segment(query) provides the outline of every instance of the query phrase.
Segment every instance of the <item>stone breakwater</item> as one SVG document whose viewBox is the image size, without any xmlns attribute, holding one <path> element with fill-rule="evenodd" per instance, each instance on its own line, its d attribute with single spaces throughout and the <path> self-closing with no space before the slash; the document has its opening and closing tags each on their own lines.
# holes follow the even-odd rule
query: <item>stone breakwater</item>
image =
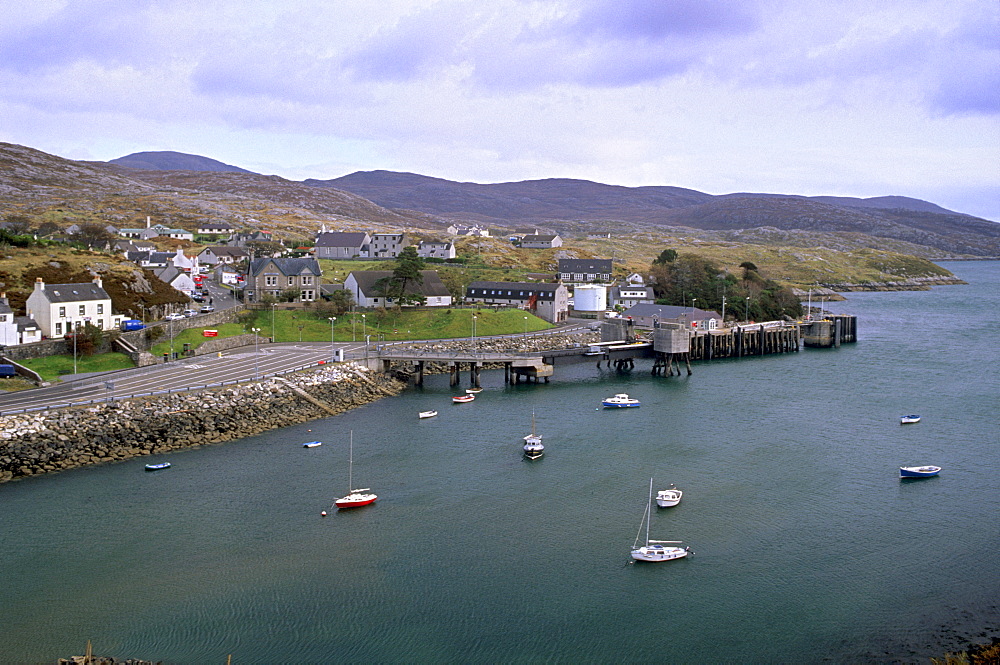
<svg viewBox="0 0 1000 665">
<path fill-rule="evenodd" d="M 129 400 L 88 408 L 68 409 L 0 417 L 0 482 L 71 468 L 125 460 L 136 457 L 244 438 L 269 430 L 340 413 L 401 392 L 406 385 L 388 376 L 367 370 L 352 362 L 238 386 L 195 393 Z"/>
</svg>

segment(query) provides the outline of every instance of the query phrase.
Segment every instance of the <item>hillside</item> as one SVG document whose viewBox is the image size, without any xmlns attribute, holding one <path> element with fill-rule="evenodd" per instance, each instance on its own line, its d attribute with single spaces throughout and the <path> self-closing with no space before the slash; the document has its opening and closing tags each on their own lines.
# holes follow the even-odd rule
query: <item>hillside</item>
<svg viewBox="0 0 1000 665">
<path fill-rule="evenodd" d="M 184 170 L 189 171 L 250 173 L 252 172 L 238 167 L 225 164 L 216 160 L 200 156 L 168 151 L 154 151 L 137 153 L 111 160 L 107 163 L 125 167 L 146 170 Z"/>
</svg>

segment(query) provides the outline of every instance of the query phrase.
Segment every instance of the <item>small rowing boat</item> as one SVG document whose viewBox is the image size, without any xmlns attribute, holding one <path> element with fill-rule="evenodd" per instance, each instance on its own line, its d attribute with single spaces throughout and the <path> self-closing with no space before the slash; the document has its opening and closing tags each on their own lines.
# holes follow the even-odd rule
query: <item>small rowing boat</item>
<svg viewBox="0 0 1000 665">
<path fill-rule="evenodd" d="M 465 403 L 474 401 L 476 395 L 472 394 L 467 394 L 465 395 L 457 396 L 453 396 L 452 399 L 454 403 Z"/>
<path fill-rule="evenodd" d="M 317 447 L 322 445 L 322 442 L 318 441 L 310 441 L 312 442 L 307 442 L 302 444 L 302 447 L 306 448 L 310 448 Z"/>
<path fill-rule="evenodd" d="M 434 417 L 438 415 L 438 412 L 435 410 L 430 410 L 428 411 L 423 411 L 418 413 L 418 418 L 422 419 Z"/>
<path fill-rule="evenodd" d="M 172 464 L 168 462 L 160 462 L 162 463 L 148 464 L 145 465 L 145 471 L 155 471 L 169 468 Z"/>
</svg>

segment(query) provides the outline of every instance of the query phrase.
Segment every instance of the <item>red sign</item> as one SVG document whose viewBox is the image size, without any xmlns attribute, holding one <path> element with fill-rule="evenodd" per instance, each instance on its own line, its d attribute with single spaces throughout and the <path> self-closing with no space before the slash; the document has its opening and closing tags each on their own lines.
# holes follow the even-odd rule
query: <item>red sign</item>
<svg viewBox="0 0 1000 665">
<path fill-rule="evenodd" d="M 205 329 L 202 333 L 204 337 L 217 337 L 219 331 L 215 330 L 211 330 Z"/>
</svg>

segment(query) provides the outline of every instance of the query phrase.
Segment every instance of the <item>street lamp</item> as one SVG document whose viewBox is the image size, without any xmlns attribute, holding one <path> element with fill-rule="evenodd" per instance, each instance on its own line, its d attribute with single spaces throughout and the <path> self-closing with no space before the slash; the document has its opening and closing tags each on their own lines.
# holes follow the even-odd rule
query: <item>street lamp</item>
<svg viewBox="0 0 1000 665">
<path fill-rule="evenodd" d="M 262 330 L 259 328 L 251 328 L 251 330 L 254 334 L 255 338 L 255 379 L 259 379 L 259 334 Z"/>
<path fill-rule="evenodd" d="M 363 313 L 361 316 L 362 316 L 363 324 L 363 336 L 367 336 L 366 329 L 366 314 Z"/>
<path fill-rule="evenodd" d="M 276 342 L 275 325 L 275 313 L 276 303 L 271 303 L 272 315 L 272 334 L 271 339 L 272 343 Z"/>
<path fill-rule="evenodd" d="M 749 295 L 746 299 L 745 321 L 749 323 L 749 302 L 750 298 Z"/>
<path fill-rule="evenodd" d="M 475 353 L 477 349 L 476 336 L 476 330 L 477 314 L 474 313 L 472 316 L 472 340 L 473 352 Z"/>
<path fill-rule="evenodd" d="M 725 312 L 726 300 L 726 296 L 722 295 L 722 326 L 725 327 Z"/>
<path fill-rule="evenodd" d="M 336 356 L 334 344 L 334 325 L 337 317 L 328 317 L 331 324 L 331 363 L 336 362 Z"/>
<path fill-rule="evenodd" d="M 528 318 L 529 317 L 525 316 L 523 317 L 524 321 L 524 334 L 526 340 L 527 332 L 527 326 Z"/>
</svg>

